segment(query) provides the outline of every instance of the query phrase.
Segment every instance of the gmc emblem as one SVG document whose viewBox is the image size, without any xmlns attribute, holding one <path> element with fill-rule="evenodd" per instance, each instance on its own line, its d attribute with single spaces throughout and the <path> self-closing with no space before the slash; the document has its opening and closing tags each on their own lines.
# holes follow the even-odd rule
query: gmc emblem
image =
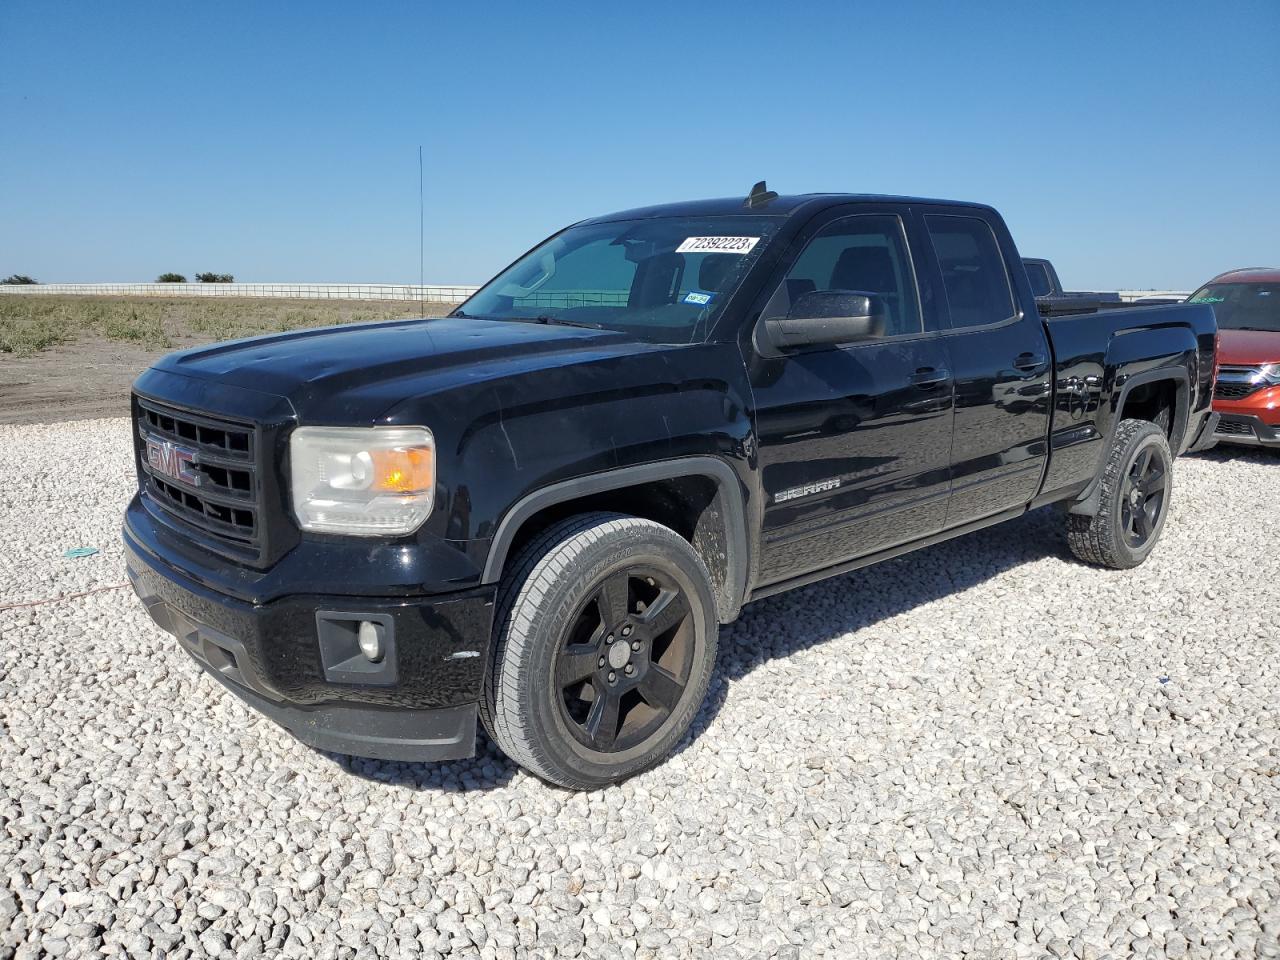
<svg viewBox="0 0 1280 960">
<path fill-rule="evenodd" d="M 145 440 L 147 462 L 154 471 L 192 486 L 200 486 L 200 475 L 193 467 L 197 451 L 166 441 L 148 436 Z"/>
</svg>

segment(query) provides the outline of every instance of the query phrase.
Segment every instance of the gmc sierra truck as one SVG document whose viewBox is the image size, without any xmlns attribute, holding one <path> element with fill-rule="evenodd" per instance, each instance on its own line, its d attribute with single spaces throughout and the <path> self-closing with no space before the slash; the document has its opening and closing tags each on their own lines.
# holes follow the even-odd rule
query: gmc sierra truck
<svg viewBox="0 0 1280 960">
<path fill-rule="evenodd" d="M 1217 330 L 1211 305 L 1152 307 L 1044 320 L 1017 250 L 999 213 L 980 204 L 866 195 L 779 196 L 759 184 L 748 197 L 652 206 L 576 223 L 531 249 L 447 317 L 295 331 L 170 354 L 137 378 L 132 404 L 138 488 L 123 527 L 131 582 L 152 616 L 216 681 L 309 744 L 329 752 L 426 762 L 472 755 L 478 720 L 508 757 L 549 782 L 577 789 L 599 788 L 657 764 L 683 736 L 701 705 L 715 661 L 718 626 L 733 621 L 744 604 L 1055 504 L 1063 510 L 1070 549 L 1083 561 L 1117 569 L 1139 565 L 1156 545 L 1169 512 L 1175 455 L 1209 441 Z"/>
</svg>

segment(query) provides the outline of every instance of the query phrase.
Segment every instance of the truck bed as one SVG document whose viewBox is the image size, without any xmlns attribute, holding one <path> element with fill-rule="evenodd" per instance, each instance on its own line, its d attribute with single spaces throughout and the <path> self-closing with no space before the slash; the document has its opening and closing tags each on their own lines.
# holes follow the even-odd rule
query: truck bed
<svg viewBox="0 0 1280 960">
<path fill-rule="evenodd" d="M 1175 390 L 1174 414 L 1168 426 L 1171 446 L 1176 454 L 1187 451 L 1209 414 L 1212 400 L 1213 362 L 1217 326 L 1212 307 L 1200 303 L 1122 308 L 1100 312 L 1046 318 L 1046 323 L 1056 367 L 1050 440 L 1050 461 L 1044 483 L 1045 494 L 1060 494 L 1074 487 L 1084 490 L 1096 475 L 1102 449 L 1116 426 L 1114 414 L 1129 393 L 1157 381 L 1172 385 L 1159 388 Z"/>
</svg>

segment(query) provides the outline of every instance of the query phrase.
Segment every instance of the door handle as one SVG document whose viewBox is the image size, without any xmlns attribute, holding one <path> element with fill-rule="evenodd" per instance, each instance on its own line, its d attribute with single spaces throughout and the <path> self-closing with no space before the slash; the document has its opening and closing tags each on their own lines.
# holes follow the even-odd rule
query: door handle
<svg viewBox="0 0 1280 960">
<path fill-rule="evenodd" d="M 923 367 L 918 369 L 911 378 L 912 383 L 923 388 L 929 388 L 950 380 L 950 372 L 944 368 Z"/>
<path fill-rule="evenodd" d="M 1047 364 L 1047 358 L 1041 354 L 1030 352 L 1025 352 L 1017 356 L 1013 362 L 1014 369 L 1026 372 L 1037 371 L 1037 372 Z"/>
</svg>

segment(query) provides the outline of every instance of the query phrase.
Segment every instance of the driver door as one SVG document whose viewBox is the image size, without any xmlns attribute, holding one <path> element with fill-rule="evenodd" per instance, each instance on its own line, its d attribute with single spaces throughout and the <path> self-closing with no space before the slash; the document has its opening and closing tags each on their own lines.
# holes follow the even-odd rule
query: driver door
<svg viewBox="0 0 1280 960">
<path fill-rule="evenodd" d="M 802 248 L 764 308 L 761 319 L 785 315 L 796 298 L 815 290 L 856 290 L 876 294 L 888 307 L 882 336 L 845 345 L 813 348 L 772 359 L 756 352 L 750 361 L 765 508 L 758 583 L 763 587 L 939 532 L 944 525 L 949 493 L 954 387 L 931 288 L 920 289 L 907 236 L 915 228 L 907 206 L 870 204 L 831 211 L 807 229 Z"/>
</svg>

